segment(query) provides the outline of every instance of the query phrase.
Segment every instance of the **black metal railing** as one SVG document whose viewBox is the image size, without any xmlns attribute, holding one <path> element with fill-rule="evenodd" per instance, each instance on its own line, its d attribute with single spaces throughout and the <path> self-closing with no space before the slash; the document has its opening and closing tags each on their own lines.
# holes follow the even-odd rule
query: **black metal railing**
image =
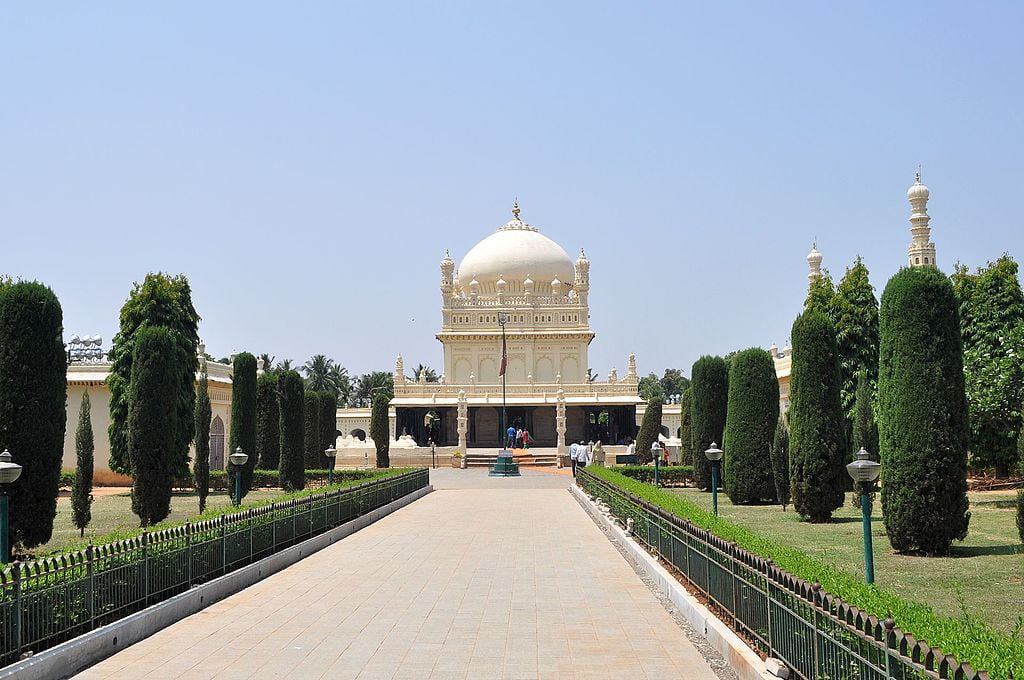
<svg viewBox="0 0 1024 680">
<path fill-rule="evenodd" d="M 607 503 L 611 514 L 625 525 L 632 519 L 634 536 L 653 553 L 664 560 L 691 587 L 701 594 L 718 617 L 763 653 L 781 660 L 802 680 L 910 680 L 915 679 L 988 680 L 988 674 L 961 663 L 896 628 L 891 620 L 878 620 L 819 588 L 777 567 L 768 559 L 755 555 L 583 469 L 577 469 L 577 483 L 589 495 Z"/>
<path fill-rule="evenodd" d="M 428 469 L 418 469 L 344 488 L 230 513 L 211 519 L 142 534 L 131 538 L 25 563 L 14 562 L 0 570 L 0 665 L 12 664 L 28 652 L 38 652 L 167 599 L 192 587 L 250 564 L 381 507 L 428 485 Z"/>
</svg>

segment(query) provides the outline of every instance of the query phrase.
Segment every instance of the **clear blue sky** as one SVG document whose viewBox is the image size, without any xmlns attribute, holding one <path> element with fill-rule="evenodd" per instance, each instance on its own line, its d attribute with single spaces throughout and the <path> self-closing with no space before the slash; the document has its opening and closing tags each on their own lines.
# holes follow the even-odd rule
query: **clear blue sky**
<svg viewBox="0 0 1024 680">
<path fill-rule="evenodd" d="M 24 3 L 6 8 L 0 29 L 0 220 L 4 272 L 51 284 L 64 306 L 66 334 L 101 332 L 109 341 L 131 283 L 154 269 L 189 275 L 209 352 L 218 357 L 242 349 L 301 360 L 323 352 L 355 372 L 392 368 L 394 355 L 440 367 L 438 263 L 447 247 L 456 259 L 507 219 L 513 196 L 520 198 L 525 218 L 572 253 L 584 245 L 592 264 L 592 367 L 603 376 L 635 350 L 642 373 L 690 365 L 700 355 L 785 342 L 806 290 L 806 254 L 814 237 L 836 279 L 857 254 L 863 254 L 878 292 L 903 262 L 909 238 L 907 190 L 922 163 L 941 268 L 949 272 L 957 259 L 974 267 L 1003 253 L 1024 256 L 1017 197 L 1023 182 L 1024 5 L 1017 3 L 444 3 L 180 3 Z"/>
</svg>

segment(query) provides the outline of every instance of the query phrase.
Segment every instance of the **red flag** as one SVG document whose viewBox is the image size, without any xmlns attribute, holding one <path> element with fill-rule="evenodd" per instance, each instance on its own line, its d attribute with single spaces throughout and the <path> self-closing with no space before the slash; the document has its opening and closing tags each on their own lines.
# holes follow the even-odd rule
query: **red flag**
<svg viewBox="0 0 1024 680">
<path fill-rule="evenodd" d="M 506 372 L 507 362 L 507 353 L 506 340 L 503 332 L 502 339 L 502 352 L 501 363 L 499 373 L 499 377 L 504 376 Z"/>
</svg>

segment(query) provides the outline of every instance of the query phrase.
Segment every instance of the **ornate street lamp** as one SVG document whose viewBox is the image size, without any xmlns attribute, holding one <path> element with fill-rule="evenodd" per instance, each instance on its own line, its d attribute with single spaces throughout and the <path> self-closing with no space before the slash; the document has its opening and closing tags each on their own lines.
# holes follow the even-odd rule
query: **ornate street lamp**
<svg viewBox="0 0 1024 680">
<path fill-rule="evenodd" d="M 335 463 L 335 459 L 338 451 L 333 446 L 329 446 L 324 452 L 324 455 L 329 459 L 328 470 L 328 484 L 329 486 L 333 484 L 333 470 Z"/>
<path fill-rule="evenodd" d="M 845 467 L 849 474 L 859 488 L 861 499 L 864 553 L 865 558 L 866 582 L 870 584 L 874 583 L 873 550 L 871 530 L 871 499 L 870 495 L 874 482 L 879 478 L 881 464 L 870 459 L 870 455 L 863 446 L 856 454 L 856 459 Z"/>
<path fill-rule="evenodd" d="M 234 452 L 229 455 L 229 462 L 235 466 L 235 496 L 234 503 L 236 507 L 241 505 L 242 491 L 241 479 L 242 475 L 242 468 L 247 462 L 249 456 L 243 452 L 242 448 L 239 445 Z"/>
<path fill-rule="evenodd" d="M 9 563 L 9 526 L 8 519 L 9 509 L 7 491 L 7 485 L 17 480 L 22 472 L 22 467 L 12 461 L 12 456 L 6 448 L 0 455 L 0 563 Z"/>
<path fill-rule="evenodd" d="M 718 488 L 718 471 L 721 460 L 723 456 L 723 451 L 719 449 L 716 442 L 712 442 L 711 447 L 705 451 L 705 456 L 711 464 L 711 478 L 713 507 L 713 511 L 716 516 L 718 515 L 717 486 Z"/>
<path fill-rule="evenodd" d="M 655 486 L 660 486 L 660 477 L 659 470 L 660 472 L 659 462 L 661 451 L 658 441 L 652 442 L 650 451 L 651 453 L 655 468 Z"/>
</svg>

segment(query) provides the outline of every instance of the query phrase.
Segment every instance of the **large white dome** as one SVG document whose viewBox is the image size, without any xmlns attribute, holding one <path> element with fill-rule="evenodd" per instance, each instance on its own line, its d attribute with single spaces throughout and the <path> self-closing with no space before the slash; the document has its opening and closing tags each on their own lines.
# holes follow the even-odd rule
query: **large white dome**
<svg viewBox="0 0 1024 680">
<path fill-rule="evenodd" d="M 541 294 L 551 293 L 551 283 L 556 277 L 561 281 L 563 293 L 572 287 L 575 274 L 574 264 L 564 249 L 552 240 L 541 234 L 533 227 L 519 219 L 517 206 L 513 211 L 514 218 L 492 234 L 475 245 L 463 258 L 458 269 L 456 285 L 468 294 L 471 281 L 475 279 L 479 286 L 479 293 L 484 295 L 495 294 L 498 278 L 505 280 L 507 293 L 522 293 L 523 282 L 528 278 L 534 282 L 534 292 Z"/>
</svg>

